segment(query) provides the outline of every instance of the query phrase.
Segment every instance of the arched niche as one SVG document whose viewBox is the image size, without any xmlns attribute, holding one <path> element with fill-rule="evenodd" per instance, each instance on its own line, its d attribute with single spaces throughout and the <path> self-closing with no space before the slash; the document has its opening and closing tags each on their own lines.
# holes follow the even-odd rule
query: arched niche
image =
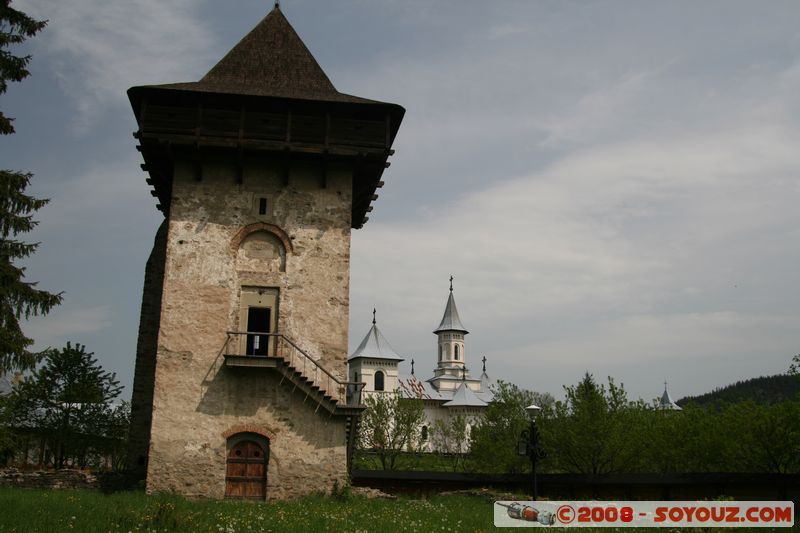
<svg viewBox="0 0 800 533">
<path fill-rule="evenodd" d="M 242 228 L 233 239 L 231 244 L 232 250 L 235 255 L 238 269 L 255 271 L 276 272 L 286 272 L 287 253 L 293 252 L 291 241 L 286 233 L 278 227 L 268 223 L 255 223 Z"/>
</svg>

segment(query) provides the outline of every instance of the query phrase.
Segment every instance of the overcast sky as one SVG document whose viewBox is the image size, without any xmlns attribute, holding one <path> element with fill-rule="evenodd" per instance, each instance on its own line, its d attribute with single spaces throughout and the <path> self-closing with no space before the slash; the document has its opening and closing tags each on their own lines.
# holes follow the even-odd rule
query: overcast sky
<svg viewBox="0 0 800 533">
<path fill-rule="evenodd" d="M 435 329 L 443 312 L 450 274 L 455 275 L 455 295 L 467 336 L 467 365 L 476 373 L 485 354 L 490 376 L 561 397 L 561 385 L 576 383 L 584 371 L 623 382 L 632 397 L 654 398 L 668 379 L 673 398 L 701 393 L 737 380 L 785 371 L 800 346 L 800 98 L 800 2 L 662 1 L 283 0 L 282 10 L 340 91 L 403 105 L 407 110 L 380 196 L 365 228 L 353 232 L 350 323 L 351 350 L 369 330 L 374 305 L 383 334 L 400 354 L 416 361 L 417 376 L 430 376 L 436 357 Z M 161 216 L 149 191 L 131 133 L 137 127 L 124 91 L 134 85 L 197 80 L 273 7 L 269 1 L 155 0 L 15 0 L 12 6 L 49 21 L 48 27 L 21 50 L 33 54 L 32 76 L 0 98 L 0 109 L 16 119 L 17 134 L 0 140 L 1 166 L 35 172 L 31 193 L 53 199 L 38 215 L 41 225 L 30 237 L 43 243 L 27 265 L 29 277 L 45 289 L 66 291 L 63 305 L 25 328 L 40 346 L 82 342 L 129 388 L 132 378 L 144 266 Z"/>
</svg>

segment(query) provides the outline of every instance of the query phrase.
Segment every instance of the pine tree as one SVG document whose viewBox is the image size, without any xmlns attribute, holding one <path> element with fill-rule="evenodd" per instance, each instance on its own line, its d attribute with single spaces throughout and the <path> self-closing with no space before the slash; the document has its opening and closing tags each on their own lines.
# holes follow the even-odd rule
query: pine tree
<svg viewBox="0 0 800 533">
<path fill-rule="evenodd" d="M 24 281 L 25 269 L 14 265 L 14 260 L 24 259 L 35 252 L 39 243 L 28 243 L 17 240 L 17 235 L 31 231 L 36 224 L 31 215 L 49 201 L 24 194 L 32 176 L 30 173 L 8 170 L 0 170 L 0 372 L 29 368 L 39 359 L 39 355 L 28 350 L 34 341 L 23 334 L 18 319 L 47 313 L 51 308 L 61 302 L 61 294 L 53 294 L 36 288 L 36 283 Z M 15 56 L 9 50 L 10 46 L 20 44 L 40 31 L 47 21 L 37 21 L 10 7 L 10 0 L 0 0 L 0 95 L 6 92 L 9 81 L 19 82 L 30 74 L 27 68 L 31 56 Z M 0 112 L 0 134 L 7 135 L 14 132 L 13 120 Z"/>
<path fill-rule="evenodd" d="M 86 352 L 84 345 L 67 343 L 66 347 L 48 353 L 42 365 L 27 378 L 15 387 L 8 401 L 11 426 L 26 428 L 47 441 L 49 449 L 54 452 L 53 465 L 60 469 L 67 463 L 83 467 L 88 464 L 89 456 L 105 453 L 124 437 L 123 432 L 128 423 L 126 410 L 120 411 L 115 402 L 122 390 L 114 373 L 105 371 L 91 352 Z"/>
</svg>

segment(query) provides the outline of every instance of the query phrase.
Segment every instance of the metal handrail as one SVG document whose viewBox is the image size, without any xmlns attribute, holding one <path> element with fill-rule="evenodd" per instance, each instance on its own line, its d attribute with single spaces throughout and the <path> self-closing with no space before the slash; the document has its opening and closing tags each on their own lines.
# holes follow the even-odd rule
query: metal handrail
<svg viewBox="0 0 800 533">
<path fill-rule="evenodd" d="M 351 405 L 347 393 L 349 385 L 354 387 L 356 393 L 351 397 L 354 401 L 352 405 L 360 405 L 361 391 L 365 384 L 361 382 L 342 381 L 335 375 L 307 353 L 290 339 L 281 333 L 249 332 L 228 331 L 225 349 L 225 354 L 233 356 L 247 356 L 243 354 L 236 354 L 230 353 L 230 346 L 232 338 L 249 335 L 269 337 L 277 341 L 282 340 L 295 350 L 289 354 L 279 354 L 276 344 L 273 348 L 273 356 L 286 360 L 288 355 L 288 363 L 299 371 L 300 367 L 294 361 L 294 354 L 299 353 L 302 357 L 303 364 L 301 374 L 315 384 L 320 384 L 319 370 L 323 373 L 326 378 L 327 386 L 324 390 L 338 403 L 343 397 L 346 404 Z M 312 378 L 307 370 L 307 362 L 311 363 L 313 370 Z M 336 387 L 331 387 L 331 382 L 335 383 Z"/>
</svg>

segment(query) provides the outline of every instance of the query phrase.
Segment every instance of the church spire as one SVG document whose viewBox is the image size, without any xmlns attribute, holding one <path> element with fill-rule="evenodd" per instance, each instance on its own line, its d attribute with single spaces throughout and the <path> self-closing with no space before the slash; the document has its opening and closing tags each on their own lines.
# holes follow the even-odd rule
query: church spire
<svg viewBox="0 0 800 533">
<path fill-rule="evenodd" d="M 454 278 L 451 275 L 450 280 L 450 290 L 444 313 L 441 321 L 438 327 L 434 332 L 436 334 L 446 331 L 457 331 L 465 334 L 469 333 L 464 327 L 461 322 L 453 295 L 453 287 L 452 283 Z"/>
<path fill-rule="evenodd" d="M 659 400 L 658 409 L 663 410 L 677 410 L 679 411 L 683 409 L 673 401 L 668 391 L 667 387 L 667 383 L 665 380 L 664 385 L 664 392 Z"/>
</svg>

